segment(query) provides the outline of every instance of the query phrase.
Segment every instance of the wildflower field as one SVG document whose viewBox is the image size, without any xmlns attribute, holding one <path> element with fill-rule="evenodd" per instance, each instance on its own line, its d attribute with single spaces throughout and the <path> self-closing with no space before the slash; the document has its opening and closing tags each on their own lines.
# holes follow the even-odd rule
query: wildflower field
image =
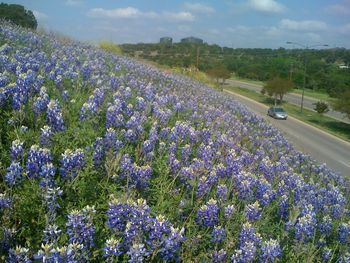
<svg viewBox="0 0 350 263">
<path fill-rule="evenodd" d="M 288 262 L 350 262 L 350 249 L 349 180 L 334 172 L 293 148 L 280 132 L 230 97 L 186 77 L 165 73 L 127 58 L 107 53 L 92 46 L 57 38 L 53 35 L 29 31 L 1 22 L 0 27 L 0 223 L 0 262 Z"/>
</svg>

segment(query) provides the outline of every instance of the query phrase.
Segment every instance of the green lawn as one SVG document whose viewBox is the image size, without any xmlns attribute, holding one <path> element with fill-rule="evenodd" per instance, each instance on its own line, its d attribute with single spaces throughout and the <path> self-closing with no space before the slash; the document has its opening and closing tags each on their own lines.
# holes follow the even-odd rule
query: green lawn
<svg viewBox="0 0 350 263">
<path fill-rule="evenodd" d="M 300 107 L 286 102 L 284 102 L 283 106 L 290 116 L 292 116 L 302 121 L 321 129 L 338 137 L 345 140 L 350 142 L 350 124 L 345 123 L 334 119 L 327 116 L 325 116 L 304 108 L 303 115 L 300 111 Z M 237 93 L 269 106 L 273 106 L 273 101 L 270 97 L 262 95 L 262 94 L 247 90 L 243 88 L 235 87 L 225 87 L 225 89 L 230 90 Z"/>
</svg>

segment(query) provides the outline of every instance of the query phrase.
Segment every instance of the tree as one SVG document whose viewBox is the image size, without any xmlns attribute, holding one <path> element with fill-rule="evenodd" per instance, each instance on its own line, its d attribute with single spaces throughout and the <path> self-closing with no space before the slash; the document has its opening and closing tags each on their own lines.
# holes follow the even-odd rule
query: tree
<svg viewBox="0 0 350 263">
<path fill-rule="evenodd" d="M 317 101 L 319 102 L 314 103 L 315 107 L 314 110 L 320 114 L 322 114 L 328 112 L 329 110 L 328 104 L 322 101 Z"/>
<path fill-rule="evenodd" d="M 334 102 L 333 107 L 334 109 L 339 111 L 343 113 L 349 118 L 350 118 L 350 90 L 349 90 L 345 92 Z"/>
<path fill-rule="evenodd" d="M 35 29 L 37 28 L 37 21 L 32 11 L 28 10 L 25 9 L 22 5 L 1 3 L 0 6 L 0 18 L 11 21 L 12 22 L 17 25 L 24 27 Z"/>
<path fill-rule="evenodd" d="M 226 79 L 230 78 L 231 73 L 230 72 L 225 66 L 221 65 L 218 65 L 213 68 L 206 71 L 208 72 L 206 72 L 211 78 L 215 79 L 218 85 L 220 84 L 222 90 L 222 85 L 224 84 Z M 221 79 L 221 84 L 220 82 Z"/>
<path fill-rule="evenodd" d="M 284 95 L 292 90 L 294 86 L 293 82 L 292 82 L 289 80 L 287 80 L 279 78 L 274 78 L 274 79 L 267 81 L 266 85 L 263 88 L 261 92 L 263 94 L 267 93 L 269 96 L 273 96 L 275 105 L 276 105 L 277 99 L 279 96 L 280 103 L 282 102 L 283 98 Z"/>
</svg>

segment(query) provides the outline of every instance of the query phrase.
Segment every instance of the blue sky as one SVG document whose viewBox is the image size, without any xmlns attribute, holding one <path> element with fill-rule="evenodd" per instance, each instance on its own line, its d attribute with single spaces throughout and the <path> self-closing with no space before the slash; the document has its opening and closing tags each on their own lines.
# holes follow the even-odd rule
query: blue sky
<svg viewBox="0 0 350 263">
<path fill-rule="evenodd" d="M 196 1 L 156 0 L 48 0 L 29 0 L 7 1 L 3 2 L 20 4 L 33 11 L 39 22 L 40 27 L 67 35 L 77 40 L 96 42 L 102 40 L 108 40 L 118 43 L 158 42 L 160 37 L 171 36 L 177 43 L 182 37 L 193 36 L 201 38 L 207 43 L 230 47 L 266 48 L 293 47 L 285 43 L 291 41 L 306 45 L 327 44 L 331 47 L 343 47 L 350 48 L 350 0 L 218 0 Z"/>
</svg>

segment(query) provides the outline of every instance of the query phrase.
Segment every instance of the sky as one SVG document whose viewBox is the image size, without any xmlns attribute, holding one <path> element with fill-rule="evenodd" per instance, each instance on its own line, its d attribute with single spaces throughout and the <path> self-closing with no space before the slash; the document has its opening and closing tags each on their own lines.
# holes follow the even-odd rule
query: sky
<svg viewBox="0 0 350 263">
<path fill-rule="evenodd" d="M 205 43 L 236 48 L 312 48 L 318 48 L 325 44 L 331 47 L 341 47 L 350 48 L 350 0 L 208 0 L 204 1 L 176 0 L 19 0 L 15 1 L 3 0 L 3 2 L 21 4 L 27 9 L 32 10 L 38 21 L 39 27 L 49 31 L 54 31 L 80 41 L 87 41 L 91 43 L 96 43 L 102 40 L 106 40 L 121 44 L 126 43 L 157 43 L 161 37 L 167 36 L 172 37 L 174 42 L 179 42 L 183 37 L 193 36 L 203 39 Z M 287 45 L 287 41 L 297 43 Z"/>
</svg>

